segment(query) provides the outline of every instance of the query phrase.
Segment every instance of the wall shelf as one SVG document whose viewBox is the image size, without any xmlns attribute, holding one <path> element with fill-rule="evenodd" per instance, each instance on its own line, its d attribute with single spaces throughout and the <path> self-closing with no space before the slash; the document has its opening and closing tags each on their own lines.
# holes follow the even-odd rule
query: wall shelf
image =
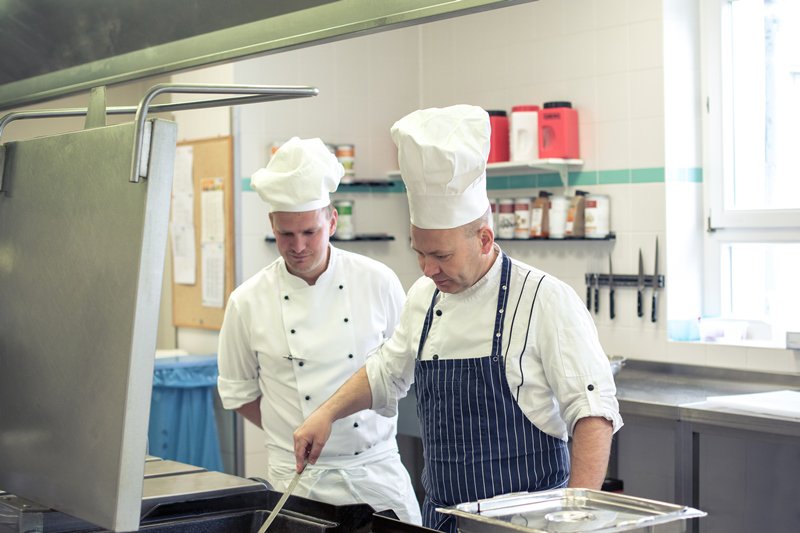
<svg viewBox="0 0 800 533">
<path fill-rule="evenodd" d="M 505 242 L 543 242 L 541 243 L 550 242 L 556 242 L 560 243 L 567 242 L 604 242 L 615 241 L 616 238 L 614 233 L 610 233 L 609 235 L 603 238 L 573 237 L 567 237 L 559 239 L 555 238 L 528 238 L 524 239 L 516 238 L 498 238 L 496 235 L 494 241 Z"/>
<path fill-rule="evenodd" d="M 396 180 L 390 179 L 382 179 L 376 178 L 374 179 L 358 179 L 346 182 L 340 182 L 339 187 L 337 191 L 354 187 L 360 187 L 364 186 L 371 187 L 390 187 L 394 186 Z"/>
<path fill-rule="evenodd" d="M 391 235 L 383 233 L 370 233 L 368 234 L 356 234 L 353 239 L 342 239 L 334 237 L 330 238 L 331 242 L 344 242 L 367 241 L 394 241 L 395 237 Z M 264 240 L 267 242 L 276 242 L 275 238 L 267 235 Z"/>
<path fill-rule="evenodd" d="M 556 172 L 559 176 L 565 189 L 569 186 L 569 172 L 572 170 L 577 170 L 581 168 L 584 160 L 578 159 L 547 158 L 522 162 L 510 162 L 488 163 L 486 169 L 487 177 L 500 176 L 511 176 L 550 173 Z M 387 173 L 390 179 L 401 179 L 400 170 L 394 170 Z"/>
</svg>

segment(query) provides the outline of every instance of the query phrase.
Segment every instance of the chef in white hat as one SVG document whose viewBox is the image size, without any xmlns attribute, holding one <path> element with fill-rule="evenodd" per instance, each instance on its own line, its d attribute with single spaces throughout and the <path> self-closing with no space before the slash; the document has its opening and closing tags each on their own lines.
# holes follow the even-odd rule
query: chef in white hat
<svg viewBox="0 0 800 533">
<path fill-rule="evenodd" d="M 569 486 L 599 489 L 605 477 L 612 435 L 622 425 L 609 361 L 601 348 L 592 318 L 573 289 L 554 277 L 507 256 L 494 241 L 485 175 L 491 126 L 486 111 L 472 105 L 418 110 L 395 123 L 391 131 L 398 153 L 401 173 L 407 189 L 411 223 L 411 245 L 424 275 L 410 289 L 400 322 L 394 334 L 343 387 L 295 432 L 296 462 L 315 462 L 333 421 L 367 407 L 391 417 L 396 411 L 397 402 L 415 382 L 425 461 L 423 480 L 426 496 L 423 508 L 423 525 L 445 531 L 456 531 L 454 518 L 434 509 L 519 491 L 538 491 Z M 573 438 L 571 458 L 566 442 Z"/>
<path fill-rule="evenodd" d="M 380 262 L 330 246 L 329 240 L 336 230 L 337 213 L 329 200 L 345 171 L 321 140 L 293 138 L 285 143 L 273 156 L 267 166 L 252 175 L 252 186 L 269 206 L 269 216 L 280 257 L 247 280 L 230 295 L 220 335 L 218 388 L 225 409 L 234 409 L 264 431 L 269 463 L 266 477 L 276 490 L 285 491 L 295 473 L 293 430 L 365 363 L 367 357 L 394 332 L 406 296 L 396 275 Z M 315 465 L 306 470 L 293 494 L 332 504 L 368 503 L 377 511 L 392 509 L 405 522 L 420 523 L 420 509 L 407 471 L 401 463 L 396 440 L 396 416 L 385 417 L 369 410 L 339 420 L 332 432 L 328 446 Z"/>
</svg>

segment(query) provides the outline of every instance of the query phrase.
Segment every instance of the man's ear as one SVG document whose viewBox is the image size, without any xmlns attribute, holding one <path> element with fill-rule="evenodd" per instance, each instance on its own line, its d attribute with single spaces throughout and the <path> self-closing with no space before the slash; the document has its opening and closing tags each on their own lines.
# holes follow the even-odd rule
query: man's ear
<svg viewBox="0 0 800 533">
<path fill-rule="evenodd" d="M 492 229 L 487 225 L 483 225 L 478 231 L 478 237 L 480 241 L 481 249 L 481 253 L 488 254 L 492 251 L 494 243 L 494 234 Z"/>
<path fill-rule="evenodd" d="M 329 225 L 329 236 L 333 236 L 335 232 L 337 227 L 338 217 L 338 211 L 333 207 L 331 214 Z"/>
</svg>

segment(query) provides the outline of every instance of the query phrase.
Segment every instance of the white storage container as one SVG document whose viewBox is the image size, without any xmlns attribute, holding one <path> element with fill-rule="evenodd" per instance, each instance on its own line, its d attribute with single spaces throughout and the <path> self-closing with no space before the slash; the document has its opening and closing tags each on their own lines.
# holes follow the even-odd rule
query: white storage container
<svg viewBox="0 0 800 533">
<path fill-rule="evenodd" d="M 534 160 L 538 159 L 539 150 L 538 135 L 538 113 L 539 107 L 535 105 L 518 105 L 512 107 L 510 126 L 510 157 L 511 161 L 522 162 Z"/>
</svg>

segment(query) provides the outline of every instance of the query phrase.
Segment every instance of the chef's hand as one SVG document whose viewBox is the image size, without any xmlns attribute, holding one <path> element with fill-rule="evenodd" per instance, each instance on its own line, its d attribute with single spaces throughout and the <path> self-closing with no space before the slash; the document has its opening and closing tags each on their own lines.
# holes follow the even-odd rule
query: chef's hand
<svg viewBox="0 0 800 533">
<path fill-rule="evenodd" d="M 304 469 L 306 461 L 310 464 L 315 464 L 320 455 L 325 444 L 330 436 L 333 421 L 323 410 L 319 409 L 308 417 L 304 423 L 293 433 L 297 472 L 301 472 Z"/>
</svg>

